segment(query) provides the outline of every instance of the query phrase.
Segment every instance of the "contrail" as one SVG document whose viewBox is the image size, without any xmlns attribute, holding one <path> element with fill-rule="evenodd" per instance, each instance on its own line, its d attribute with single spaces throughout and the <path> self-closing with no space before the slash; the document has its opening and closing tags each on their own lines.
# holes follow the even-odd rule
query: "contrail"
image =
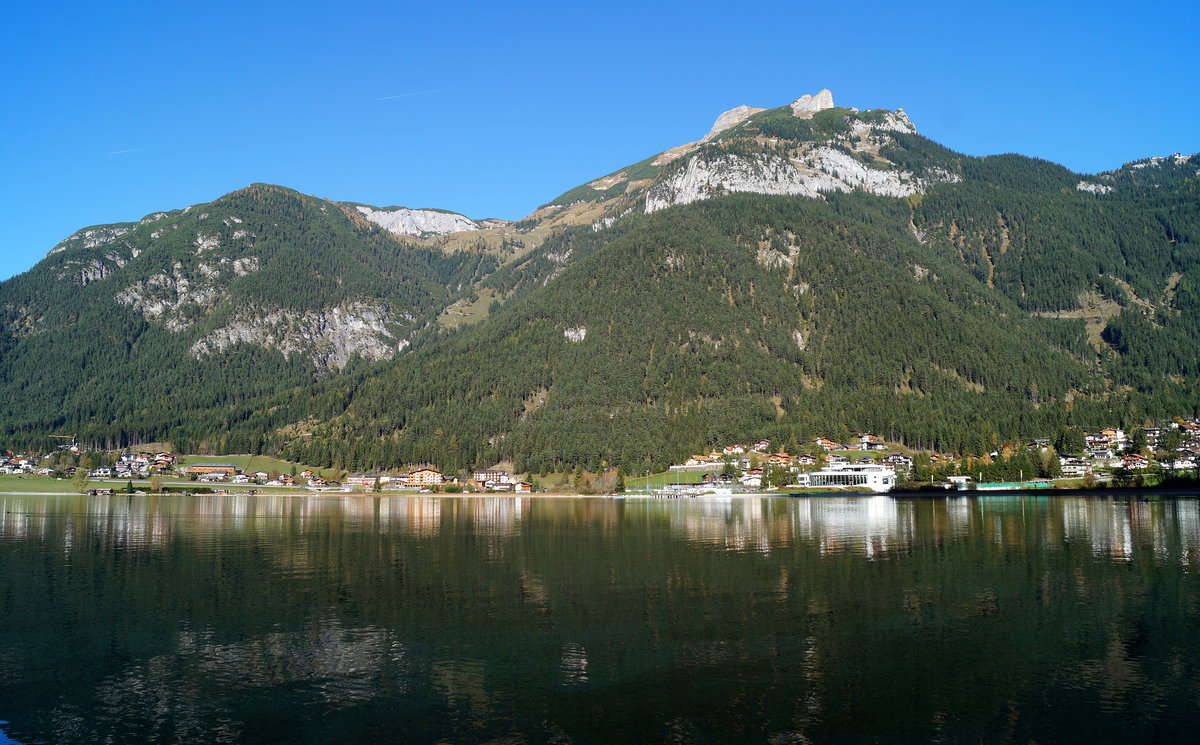
<svg viewBox="0 0 1200 745">
<path fill-rule="evenodd" d="M 376 100 L 379 101 L 395 99 L 414 96 L 430 93 L 430 91 L 421 91 L 417 92 L 402 94 L 381 97 L 377 97 Z"/>
<path fill-rule="evenodd" d="M 134 148 L 132 149 L 128 149 L 112 151 L 108 154 L 112 155 L 117 155 L 135 152 L 142 150 L 144 148 Z"/>
</svg>

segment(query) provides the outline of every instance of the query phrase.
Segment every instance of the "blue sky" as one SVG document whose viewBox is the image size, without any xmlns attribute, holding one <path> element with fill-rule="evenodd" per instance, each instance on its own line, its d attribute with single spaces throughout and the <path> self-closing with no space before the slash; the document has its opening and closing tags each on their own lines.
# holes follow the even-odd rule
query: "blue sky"
<svg viewBox="0 0 1200 745">
<path fill-rule="evenodd" d="M 705 133 L 718 113 L 741 103 L 769 107 L 830 87 L 839 106 L 904 108 L 922 133 L 956 150 L 976 155 L 1015 152 L 1054 160 L 1083 173 L 1105 170 L 1141 156 L 1200 151 L 1200 63 L 1196 50 L 1197 2 L 1081 3 L 735 3 L 666 2 L 430 4 L 273 2 L 137 3 L 18 3 L 8 9 L 0 37 L 5 113 L 0 119 L 0 279 L 26 270 L 60 240 L 85 225 L 138 219 L 149 212 L 207 201 L 253 182 L 272 182 L 331 199 L 452 209 L 476 217 L 519 218 L 567 189 Z"/>
</svg>

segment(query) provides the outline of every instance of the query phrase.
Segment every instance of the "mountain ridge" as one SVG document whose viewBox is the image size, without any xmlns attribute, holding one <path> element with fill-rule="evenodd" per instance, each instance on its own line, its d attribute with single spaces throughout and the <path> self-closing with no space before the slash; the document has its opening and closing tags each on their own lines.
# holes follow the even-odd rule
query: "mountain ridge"
<svg viewBox="0 0 1200 745">
<path fill-rule="evenodd" d="M 775 109 L 738 108 L 719 116 L 710 134 L 574 188 L 518 222 L 475 220 L 459 213 L 326 200 L 259 183 L 199 205 L 75 231 L 29 272 L 0 284 L 0 410 L 9 438 L 32 443 L 49 429 L 66 425 L 105 443 L 170 439 L 206 450 L 272 451 L 316 464 L 359 466 L 425 461 L 456 468 L 509 459 L 532 469 L 657 463 L 719 439 L 770 436 L 786 439 L 823 427 L 879 431 L 911 444 L 980 450 L 986 441 L 1111 417 L 1131 420 L 1195 410 L 1200 357 L 1193 325 L 1199 320 L 1197 156 L 1151 157 L 1091 176 L 1021 155 L 964 156 L 920 136 L 903 111 L 838 108 L 827 90 Z M 368 218 L 377 212 L 413 221 L 406 235 Z M 952 412 L 958 423 L 939 422 L 937 411 Z"/>
</svg>

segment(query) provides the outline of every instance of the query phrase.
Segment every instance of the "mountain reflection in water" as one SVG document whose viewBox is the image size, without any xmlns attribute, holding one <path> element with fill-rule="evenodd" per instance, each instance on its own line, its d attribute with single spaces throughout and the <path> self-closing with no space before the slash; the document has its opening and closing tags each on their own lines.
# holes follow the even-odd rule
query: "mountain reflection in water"
<svg viewBox="0 0 1200 745">
<path fill-rule="evenodd" d="M 566 499 L 365 496 L 77 497 L 0 495 L 0 716 L 3 732 L 19 742 L 650 742 L 1179 741 L 1200 723 L 1200 586 L 1200 501 L 1002 496 L 901 501 L 893 498 Z"/>
</svg>

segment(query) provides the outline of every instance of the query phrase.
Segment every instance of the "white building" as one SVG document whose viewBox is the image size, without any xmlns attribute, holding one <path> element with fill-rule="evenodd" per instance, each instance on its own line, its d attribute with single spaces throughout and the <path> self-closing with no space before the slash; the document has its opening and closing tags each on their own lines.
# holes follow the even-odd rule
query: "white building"
<svg viewBox="0 0 1200 745">
<path fill-rule="evenodd" d="M 834 487 L 865 487 L 874 492 L 886 492 L 891 490 L 896 483 L 895 472 L 890 468 L 880 465 L 855 465 L 832 466 L 809 473 L 798 474 L 797 481 L 798 485 L 811 488 Z"/>
</svg>

